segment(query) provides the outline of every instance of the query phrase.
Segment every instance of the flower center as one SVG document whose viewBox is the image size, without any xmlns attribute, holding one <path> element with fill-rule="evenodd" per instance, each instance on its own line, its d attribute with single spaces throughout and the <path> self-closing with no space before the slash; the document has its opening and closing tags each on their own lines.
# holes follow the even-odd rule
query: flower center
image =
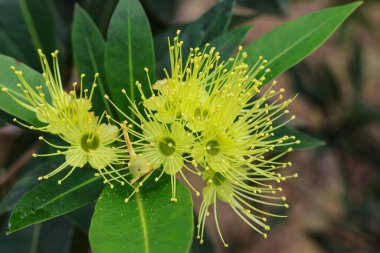
<svg viewBox="0 0 380 253">
<path fill-rule="evenodd" d="M 217 172 L 212 176 L 212 181 L 214 185 L 219 186 L 223 184 L 226 178 L 221 174 L 221 173 Z"/>
<path fill-rule="evenodd" d="M 99 147 L 100 143 L 99 137 L 98 136 L 94 134 L 86 133 L 81 137 L 80 144 L 81 148 L 86 152 L 88 152 L 91 150 L 95 150 Z"/>
<path fill-rule="evenodd" d="M 213 156 L 218 154 L 220 150 L 219 144 L 216 140 L 213 140 L 209 141 L 206 145 L 206 149 L 208 154 L 213 155 Z"/>
<path fill-rule="evenodd" d="M 168 137 L 164 137 L 166 138 L 161 139 L 158 144 L 159 149 L 163 155 L 169 156 L 172 155 L 175 151 L 175 142 L 172 138 Z"/>
</svg>

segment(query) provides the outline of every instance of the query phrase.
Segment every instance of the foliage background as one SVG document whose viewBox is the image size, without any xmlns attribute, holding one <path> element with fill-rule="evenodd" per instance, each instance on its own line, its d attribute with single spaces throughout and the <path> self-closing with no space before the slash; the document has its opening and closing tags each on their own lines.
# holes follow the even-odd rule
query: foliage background
<svg viewBox="0 0 380 253">
<path fill-rule="evenodd" d="M 283 187 L 291 205 L 288 219 L 276 220 L 268 239 L 264 240 L 224 207 L 220 225 L 231 247 L 227 252 L 295 252 L 322 253 L 355 252 L 372 253 L 380 251 L 380 182 L 379 174 L 380 162 L 380 89 L 379 82 L 380 56 L 379 1 L 366 1 L 364 5 L 313 55 L 278 78 L 279 84 L 286 88 L 290 96 L 296 93 L 300 94 L 290 109 L 298 116 L 297 127 L 328 142 L 326 146 L 313 150 L 296 152 L 289 157 L 298 168 L 302 168 L 299 179 L 289 181 Z M 91 205 L 57 219 L 22 230 L 8 237 L 4 235 L 8 217 L 7 211 L 1 215 L 0 252 L 15 245 L 19 247 L 15 252 L 44 252 L 50 248 L 58 252 L 90 252 L 87 236 L 89 222 L 88 216 L 94 211 Z M 247 37 L 245 44 L 284 22 L 315 10 L 344 3 L 346 1 L 298 1 L 294 0 L 262 1 L 241 1 L 235 17 L 231 22 L 253 24 L 254 28 Z M 5 195 L 18 179 L 24 179 L 28 168 L 24 166 L 37 148 L 36 137 L 0 120 L 1 127 L 0 134 L 0 173 L 1 197 Z M 190 22 L 206 11 L 215 2 L 198 0 L 166 1 L 167 5 L 157 5 L 156 1 L 144 0 L 143 4 L 150 20 L 155 35 L 168 26 Z M 73 64 L 70 40 L 70 24 L 72 20 L 74 1 L 56 0 L 50 12 L 40 18 L 55 20 L 54 27 L 44 27 L 46 33 L 54 37 L 42 41 L 45 51 L 51 51 L 58 45 L 62 52 L 67 80 L 72 79 L 70 75 Z M 111 14 L 117 1 L 81 0 L 81 4 L 93 18 L 104 35 Z M 0 31 L 0 53 L 13 53 L 33 66 L 38 67 L 32 45 L 25 42 L 19 46 L 29 54 L 18 53 L 11 41 L 6 41 Z M 219 243 L 213 224 L 210 224 L 210 241 L 203 248 L 193 244 L 193 252 L 224 252 Z M 10 15 L 2 15 L 2 24 L 11 21 Z M 15 22 L 14 31 L 24 32 Z M 12 2 L 0 0 L 0 6 Z M 50 1 L 43 0 L 42 5 Z M 23 42 L 13 38 L 18 43 Z"/>
</svg>

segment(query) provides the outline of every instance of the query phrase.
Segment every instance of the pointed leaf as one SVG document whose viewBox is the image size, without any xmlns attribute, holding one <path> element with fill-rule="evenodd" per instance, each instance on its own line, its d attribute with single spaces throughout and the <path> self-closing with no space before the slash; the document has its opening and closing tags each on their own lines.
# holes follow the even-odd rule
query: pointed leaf
<svg viewBox="0 0 380 253">
<path fill-rule="evenodd" d="M 158 182 L 146 182 L 139 193 L 130 199 L 128 203 L 124 202 L 125 197 L 131 193 L 124 188 L 116 188 L 112 190 L 106 187 L 98 200 L 92 220 L 90 230 L 90 240 L 94 253 L 122 253 L 126 252 L 135 253 L 162 252 L 166 252 L 187 253 L 190 248 L 193 232 L 193 216 L 191 196 L 188 190 L 181 184 L 177 185 L 178 202 L 174 203 L 170 202 L 171 189 L 170 180 L 163 178 Z"/>
<path fill-rule="evenodd" d="M 94 109 L 98 113 L 102 113 L 105 107 L 109 107 L 108 103 L 106 103 L 104 97 L 103 99 L 104 94 L 108 93 L 108 88 L 105 82 L 105 78 L 104 61 L 106 44 L 99 30 L 86 12 L 78 5 L 76 5 L 75 9 L 72 33 L 72 42 L 75 62 L 79 73 L 84 73 L 86 76 L 85 87 L 89 89 L 92 83 L 92 79 L 95 73 L 100 73 L 97 82 L 99 90 L 95 92 L 92 100 Z M 110 111 L 110 108 L 107 109 Z"/>
<path fill-rule="evenodd" d="M 284 126 L 274 131 L 275 137 L 286 136 L 284 135 L 291 136 L 295 136 L 296 140 L 300 140 L 300 144 L 286 145 L 282 147 L 276 147 L 275 150 L 277 152 L 281 152 L 286 150 L 290 147 L 292 147 L 294 151 L 295 150 L 299 150 L 316 148 L 322 146 L 326 144 L 325 142 L 293 128 L 286 126 Z"/>
<path fill-rule="evenodd" d="M 118 0 L 106 0 L 108 1 L 100 0 L 82 0 L 81 3 L 83 7 L 94 21 L 99 28 L 100 32 L 104 35 L 106 35 L 108 25 L 115 8 L 118 2 Z"/>
<path fill-rule="evenodd" d="M 20 82 L 18 78 L 10 68 L 10 66 L 16 66 L 16 68 L 22 71 L 24 76 L 24 79 L 33 87 L 44 84 L 44 80 L 41 74 L 16 60 L 7 56 L 0 55 L 0 88 L 7 88 L 22 97 L 24 96 L 16 85 L 16 84 Z M 9 114 L 16 116 L 32 125 L 36 125 L 37 126 L 41 124 L 37 119 L 35 113 L 25 109 L 18 104 L 7 94 L 1 91 L 0 92 L 0 110 L 2 110 Z"/>
<path fill-rule="evenodd" d="M 318 48 L 343 22 L 362 2 L 356 2 L 338 7 L 329 8 L 316 12 L 312 13 L 280 26 L 251 43 L 245 50 L 248 54 L 247 63 L 254 64 L 260 55 L 267 59 L 269 62 L 266 66 L 272 70 L 266 76 L 266 81 L 271 80 L 299 62 Z"/>
<path fill-rule="evenodd" d="M 215 49 L 219 52 L 222 59 L 227 59 L 233 52 L 233 50 L 237 48 L 243 41 L 247 34 L 252 28 L 251 26 L 242 26 L 226 33 L 216 38 L 210 42 L 211 46 L 213 46 L 217 48 Z"/>
<path fill-rule="evenodd" d="M 155 80 L 154 75 L 154 54 L 153 41 L 149 22 L 141 5 L 138 0 L 120 0 L 111 19 L 108 34 L 108 40 L 106 48 L 105 65 L 106 73 L 111 96 L 116 104 L 121 106 L 127 103 L 124 96 L 121 92 L 121 89 L 126 89 L 129 96 L 132 100 L 140 101 L 140 95 L 135 84 L 136 81 L 146 84 L 147 78 L 143 67 L 147 67 L 150 71 L 150 76 L 151 80 Z M 147 84 L 142 87 L 148 88 Z"/>
<path fill-rule="evenodd" d="M 13 210 L 9 222 L 8 233 L 12 233 L 30 225 L 51 219 L 69 212 L 85 205 L 97 199 L 102 188 L 103 188 L 103 184 L 99 178 L 93 176 L 91 169 L 79 169 L 59 186 L 56 179 L 52 178 L 43 182 L 38 185 L 22 197 Z"/>
</svg>

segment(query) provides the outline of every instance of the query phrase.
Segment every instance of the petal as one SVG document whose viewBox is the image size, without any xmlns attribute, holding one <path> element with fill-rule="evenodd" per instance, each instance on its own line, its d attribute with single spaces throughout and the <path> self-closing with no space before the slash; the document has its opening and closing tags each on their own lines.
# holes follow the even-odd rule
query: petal
<svg viewBox="0 0 380 253">
<path fill-rule="evenodd" d="M 85 153 L 83 152 L 78 148 L 70 148 L 72 149 L 68 149 L 65 153 L 65 157 L 66 161 L 70 166 L 77 167 L 83 167 L 87 162 L 87 157 Z"/>
<path fill-rule="evenodd" d="M 90 151 L 88 160 L 91 166 L 96 169 L 102 169 L 116 162 L 117 156 L 112 148 L 108 147 L 101 147 L 96 150 L 97 151 Z"/>
<path fill-rule="evenodd" d="M 101 143 L 107 143 L 115 141 L 119 131 L 118 127 L 117 127 L 113 125 L 101 124 L 99 128 L 99 135 Z"/>
<path fill-rule="evenodd" d="M 170 157 L 170 158 L 165 159 L 164 164 L 164 169 L 166 174 L 173 175 L 177 173 L 182 169 L 183 165 L 183 157 L 177 154 L 175 154 Z"/>
<path fill-rule="evenodd" d="M 194 136 L 185 130 L 183 125 L 182 124 L 178 122 L 174 122 L 172 126 L 172 134 L 173 138 L 176 142 L 177 147 L 181 147 L 181 149 L 186 148 L 190 149 L 193 144 L 194 140 Z"/>
</svg>

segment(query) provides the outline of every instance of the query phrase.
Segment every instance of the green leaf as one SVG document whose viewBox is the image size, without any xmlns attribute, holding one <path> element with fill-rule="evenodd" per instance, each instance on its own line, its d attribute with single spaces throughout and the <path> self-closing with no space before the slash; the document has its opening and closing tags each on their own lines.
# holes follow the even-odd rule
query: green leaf
<svg viewBox="0 0 380 253">
<path fill-rule="evenodd" d="M 56 29 L 55 24 L 54 11 L 52 1 L 48 0 L 41 0 L 37 1 L 33 0 L 18 0 L 25 23 L 27 27 L 28 31 L 36 52 L 37 49 L 41 49 L 48 53 L 54 51 L 56 46 Z"/>
<path fill-rule="evenodd" d="M 247 34 L 252 28 L 251 26 L 242 26 L 226 33 L 216 38 L 210 42 L 211 46 L 213 46 L 217 48 L 215 49 L 219 52 L 222 59 L 226 59 L 232 54 L 233 50 L 237 48 L 243 41 Z"/>
<path fill-rule="evenodd" d="M 58 165 L 57 161 L 51 160 L 41 162 L 34 160 L 25 167 L 26 172 L 12 187 L 2 200 L 0 204 L 0 214 L 10 211 L 16 204 L 20 200 L 23 195 L 39 183 L 41 182 L 37 180 L 38 176 L 44 175 L 53 169 Z"/>
<path fill-rule="evenodd" d="M 0 55 L 0 88 L 7 88 L 11 91 L 21 97 L 24 97 L 24 94 L 21 94 L 20 89 L 15 85 L 20 82 L 18 78 L 10 68 L 10 66 L 14 66 L 23 72 L 24 79 L 33 87 L 35 86 L 44 84 L 44 80 L 42 75 L 36 71 L 23 64 L 16 60 L 7 56 Z M 1 91 L 0 92 L 0 109 L 23 120 L 32 125 L 38 126 L 41 124 L 39 120 L 37 120 L 35 113 L 32 112 L 22 107 L 18 104 L 7 94 Z"/>
<path fill-rule="evenodd" d="M 154 73 L 154 52 L 152 35 L 148 20 L 141 5 L 138 0 L 120 0 L 111 19 L 108 34 L 108 40 L 106 48 L 105 64 L 106 74 L 110 89 L 111 96 L 116 104 L 120 106 L 125 105 L 127 101 L 120 89 L 126 89 L 128 96 L 134 101 L 140 100 L 139 92 L 135 84 L 136 80 L 146 85 L 147 79 L 144 67 L 147 67 L 150 71 L 149 73 L 151 80 L 155 80 Z M 149 90 L 148 85 L 142 86 Z"/>
<path fill-rule="evenodd" d="M 295 150 L 310 149 L 319 147 L 325 145 L 325 142 L 309 135 L 305 133 L 299 131 L 293 128 L 285 126 L 284 126 L 274 131 L 275 137 L 286 136 L 284 135 L 291 136 L 295 136 L 297 140 L 300 140 L 300 144 L 286 145 L 282 147 L 276 147 L 275 150 L 277 152 L 281 152 L 286 150 L 290 147 L 292 147 L 294 151 Z"/>
<path fill-rule="evenodd" d="M 179 4 L 179 0 L 167 0 L 163 1 L 151 0 L 142 0 L 143 5 L 147 8 L 152 15 L 160 21 L 164 22 L 166 24 L 171 24 L 177 13 L 177 11 Z"/>
<path fill-rule="evenodd" d="M 73 224 L 83 232 L 83 233 L 88 234 L 92 216 L 93 216 L 94 211 L 95 207 L 95 204 L 90 204 L 75 210 L 65 215 L 66 218 Z"/>
<path fill-rule="evenodd" d="M 28 64 L 37 69 L 40 67 L 39 61 L 33 45 L 30 39 L 30 37 L 22 15 L 21 9 L 19 5 L 18 0 L 0 0 L 0 54 L 8 55 L 19 60 Z"/>
<path fill-rule="evenodd" d="M 266 81 L 269 81 L 296 64 L 316 50 L 342 23 L 362 2 L 357 2 L 337 7 L 329 8 L 316 12 L 312 13 L 280 26 L 251 43 L 245 50 L 248 54 L 247 63 L 253 65 L 261 55 L 269 61 L 267 66 L 272 71 L 266 75 Z"/>
<path fill-rule="evenodd" d="M 116 6 L 118 2 L 118 0 L 106 0 L 108 1 L 100 0 L 82 0 L 81 3 L 83 7 L 91 17 L 97 25 L 99 29 L 103 35 L 106 35 L 108 25 L 111 17 Z"/>
<path fill-rule="evenodd" d="M 43 182 L 38 185 L 22 197 L 22 198 L 16 205 L 12 212 L 9 223 L 8 232 L 9 234 L 28 226 L 37 223 L 65 214 L 89 203 L 97 199 L 102 188 L 103 188 L 103 184 L 99 178 L 93 176 L 93 172 L 89 169 L 78 169 L 75 173 L 60 185 L 58 185 L 56 180 L 53 178 Z"/>
<path fill-rule="evenodd" d="M 131 193 L 126 188 L 118 187 L 114 189 L 105 188 L 100 197 L 97 203 L 90 227 L 90 242 L 94 253 L 122 253 L 126 252 L 133 253 L 166 252 L 187 253 L 189 251 L 193 234 L 193 220 L 192 201 L 189 191 L 181 184 L 177 183 L 177 190 L 178 202 L 174 203 L 169 201 L 171 194 L 171 186 L 168 175 L 156 183 L 152 180 L 145 183 L 140 192 L 130 199 L 128 203 L 124 202 L 125 197 Z"/>
<path fill-rule="evenodd" d="M 92 83 L 91 79 L 92 79 L 95 73 L 100 73 L 97 82 L 99 90 L 94 93 L 94 96 L 92 101 L 94 109 L 98 113 L 102 113 L 106 105 L 107 111 L 111 111 L 108 104 L 103 97 L 108 92 L 108 88 L 105 82 L 105 73 L 104 66 L 105 50 L 106 44 L 99 30 L 86 12 L 78 5 L 76 5 L 75 9 L 72 33 L 72 42 L 75 62 L 79 73 L 84 73 L 87 77 L 84 86 L 89 89 Z"/>
<path fill-rule="evenodd" d="M 248 8 L 253 9 L 260 13 L 283 15 L 285 12 L 285 7 L 287 0 L 254 0 L 256 1 L 248 0 L 237 0 L 237 4 Z"/>
<path fill-rule="evenodd" d="M 0 237 L 0 252 L 29 253 L 49 253 L 53 252 L 58 253 L 70 253 L 71 240 L 73 233 L 73 229 L 70 223 L 63 218 L 58 218 L 42 224 L 38 224 L 8 236 L 5 236 L 6 224 L 2 227 Z"/>
</svg>

